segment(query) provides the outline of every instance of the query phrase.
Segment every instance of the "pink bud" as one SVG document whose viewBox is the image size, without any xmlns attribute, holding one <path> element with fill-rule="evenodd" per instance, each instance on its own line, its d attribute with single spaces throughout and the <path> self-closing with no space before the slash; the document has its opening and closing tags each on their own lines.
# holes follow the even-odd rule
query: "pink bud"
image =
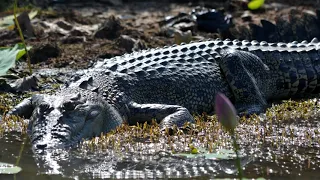
<svg viewBox="0 0 320 180">
<path fill-rule="evenodd" d="M 226 128 L 226 130 L 233 132 L 238 123 L 238 118 L 237 120 L 236 112 L 235 108 L 228 98 L 223 94 L 218 92 L 215 98 L 215 111 L 221 124 Z"/>
</svg>

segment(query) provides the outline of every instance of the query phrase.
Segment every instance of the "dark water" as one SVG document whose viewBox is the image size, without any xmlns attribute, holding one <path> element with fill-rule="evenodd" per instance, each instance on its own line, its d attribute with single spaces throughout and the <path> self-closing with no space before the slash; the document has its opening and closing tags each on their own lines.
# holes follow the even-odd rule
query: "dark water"
<svg viewBox="0 0 320 180">
<path fill-rule="evenodd" d="M 182 178 L 195 177 L 210 177 L 207 175 L 218 175 L 221 168 L 230 168 L 234 171 L 233 161 L 228 160 L 222 163 L 202 158 L 192 159 L 174 157 L 165 152 L 161 152 L 150 155 L 144 155 L 120 154 L 112 151 L 108 151 L 96 153 L 73 150 L 61 151 L 57 151 L 50 154 L 45 154 L 42 158 L 32 153 L 30 144 L 26 142 L 19 165 L 24 170 L 16 175 L 16 179 L 62 179 L 91 179 L 114 178 L 157 178 L 178 177 Z M 17 159 L 23 142 L 19 134 L 10 133 L 4 136 L 0 141 L 2 147 L 1 152 L 0 161 L 15 164 Z M 0 175 L 0 179 L 14 179 L 14 175 Z M 243 158 L 243 162 L 247 162 L 251 160 Z M 220 166 L 224 163 L 225 167 Z"/>
<path fill-rule="evenodd" d="M 202 158 L 195 158 L 197 159 L 176 157 L 164 152 L 137 153 L 133 154 L 105 150 L 103 151 L 69 150 L 59 150 L 49 153 L 41 155 L 34 155 L 27 138 L 22 154 L 19 165 L 24 170 L 15 176 L 11 175 L 0 175 L 0 180 L 27 179 L 37 179 L 41 180 L 54 179 L 84 179 L 129 178 L 133 179 L 140 178 L 171 178 L 169 177 L 207 179 L 215 177 L 223 178 L 228 177 L 236 177 L 235 173 L 234 160 L 222 160 L 218 161 Z M 244 171 L 245 177 L 252 178 L 263 177 L 267 179 L 320 179 L 320 133 L 319 135 L 320 124 L 318 120 L 300 122 L 295 124 L 291 123 L 284 125 L 272 125 L 273 132 L 262 138 L 256 138 L 254 129 L 264 131 L 263 127 L 257 126 L 253 127 L 245 125 L 241 126 L 242 131 L 247 132 L 239 136 L 239 141 L 244 151 L 244 156 L 241 160 L 244 167 Z M 0 162 L 12 163 L 15 164 L 18 158 L 24 137 L 17 133 L 6 133 L 0 140 Z M 289 128 L 292 135 L 287 137 L 283 135 Z"/>
</svg>

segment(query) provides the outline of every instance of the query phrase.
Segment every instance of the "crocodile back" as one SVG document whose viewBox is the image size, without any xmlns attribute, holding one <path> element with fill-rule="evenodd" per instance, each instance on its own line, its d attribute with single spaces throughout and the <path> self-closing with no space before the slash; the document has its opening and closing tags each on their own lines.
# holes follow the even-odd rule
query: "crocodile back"
<svg viewBox="0 0 320 180">
<path fill-rule="evenodd" d="M 213 110 L 214 99 L 216 92 L 222 92 L 231 98 L 232 95 L 226 82 L 222 76 L 217 60 L 220 56 L 212 47 L 213 44 L 201 42 L 179 46 L 175 46 L 167 48 L 148 50 L 117 57 L 97 63 L 94 69 L 103 69 L 107 71 L 106 74 L 114 78 L 112 88 L 108 88 L 108 100 L 117 105 L 122 100 L 123 94 L 131 100 L 138 103 L 154 103 L 178 105 L 184 106 L 192 112 L 209 112 Z"/>
<path fill-rule="evenodd" d="M 255 41 L 221 40 L 217 40 L 198 42 L 155 49 L 144 50 L 112 58 L 97 62 L 94 67 L 89 70 L 88 76 L 93 78 L 94 86 L 98 88 L 97 92 L 102 95 L 111 103 L 121 107 L 126 105 L 130 100 L 139 103 L 154 103 L 178 105 L 184 106 L 192 112 L 208 112 L 213 110 L 214 98 L 217 92 L 222 92 L 229 98 L 234 99 L 234 95 L 231 91 L 228 83 L 221 70 L 220 65 L 221 56 L 236 50 L 247 51 L 260 58 L 262 64 L 268 67 L 269 71 L 258 71 L 254 65 L 249 65 L 245 68 L 252 72 L 261 93 L 266 100 L 288 97 L 296 94 L 320 90 L 320 79 L 318 75 L 320 71 L 318 67 L 319 60 L 318 56 L 319 43 L 314 41 L 310 42 L 275 43 L 259 42 Z M 246 86 L 247 80 L 236 78 Z"/>
</svg>

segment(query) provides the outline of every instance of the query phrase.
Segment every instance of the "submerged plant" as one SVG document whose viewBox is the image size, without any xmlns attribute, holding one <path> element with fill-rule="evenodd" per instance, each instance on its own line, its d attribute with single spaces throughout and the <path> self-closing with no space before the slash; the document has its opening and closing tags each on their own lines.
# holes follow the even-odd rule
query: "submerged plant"
<svg viewBox="0 0 320 180">
<path fill-rule="evenodd" d="M 215 101 L 215 108 L 217 116 L 219 121 L 226 130 L 230 133 L 233 143 L 234 150 L 236 154 L 236 165 L 238 169 L 238 175 L 239 179 L 243 179 L 243 174 L 240 160 L 239 155 L 239 145 L 238 147 L 235 131 L 234 131 L 239 122 L 237 117 L 235 108 L 228 98 L 224 95 L 220 93 L 219 92 L 216 96 Z"/>
</svg>

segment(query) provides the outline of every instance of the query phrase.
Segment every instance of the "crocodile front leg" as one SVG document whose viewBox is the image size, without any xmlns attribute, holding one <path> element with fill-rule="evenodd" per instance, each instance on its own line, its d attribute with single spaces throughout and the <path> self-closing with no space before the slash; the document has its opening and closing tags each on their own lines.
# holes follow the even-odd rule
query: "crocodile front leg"
<svg viewBox="0 0 320 180">
<path fill-rule="evenodd" d="M 173 125 L 178 125 L 176 126 L 181 127 L 187 122 L 194 122 L 194 118 L 193 117 L 187 109 L 181 106 L 176 105 L 156 104 L 140 104 L 133 102 L 128 105 L 129 112 L 128 119 L 129 124 L 133 124 L 134 125 L 138 122 L 142 123 L 145 122 L 149 122 L 153 119 L 157 119 L 156 120 L 160 125 L 160 129 L 163 130 L 163 129 L 173 127 Z"/>
<path fill-rule="evenodd" d="M 262 87 L 267 87 L 266 82 L 262 82 L 261 80 L 266 79 L 259 76 L 267 76 L 269 69 L 261 60 L 258 56 L 248 52 L 237 50 L 233 50 L 221 53 L 223 54 L 220 62 L 220 66 L 222 71 L 225 76 L 228 83 L 234 95 L 235 99 L 235 106 L 239 112 L 245 112 L 249 114 L 260 113 L 265 109 L 267 104 Z"/>
<path fill-rule="evenodd" d="M 38 95 L 33 95 L 33 96 L 23 100 L 11 110 L 6 114 L 9 115 L 15 115 L 26 118 L 30 118 L 35 108 L 36 104 L 42 100 L 43 99 L 43 95 L 37 94 Z"/>
</svg>

